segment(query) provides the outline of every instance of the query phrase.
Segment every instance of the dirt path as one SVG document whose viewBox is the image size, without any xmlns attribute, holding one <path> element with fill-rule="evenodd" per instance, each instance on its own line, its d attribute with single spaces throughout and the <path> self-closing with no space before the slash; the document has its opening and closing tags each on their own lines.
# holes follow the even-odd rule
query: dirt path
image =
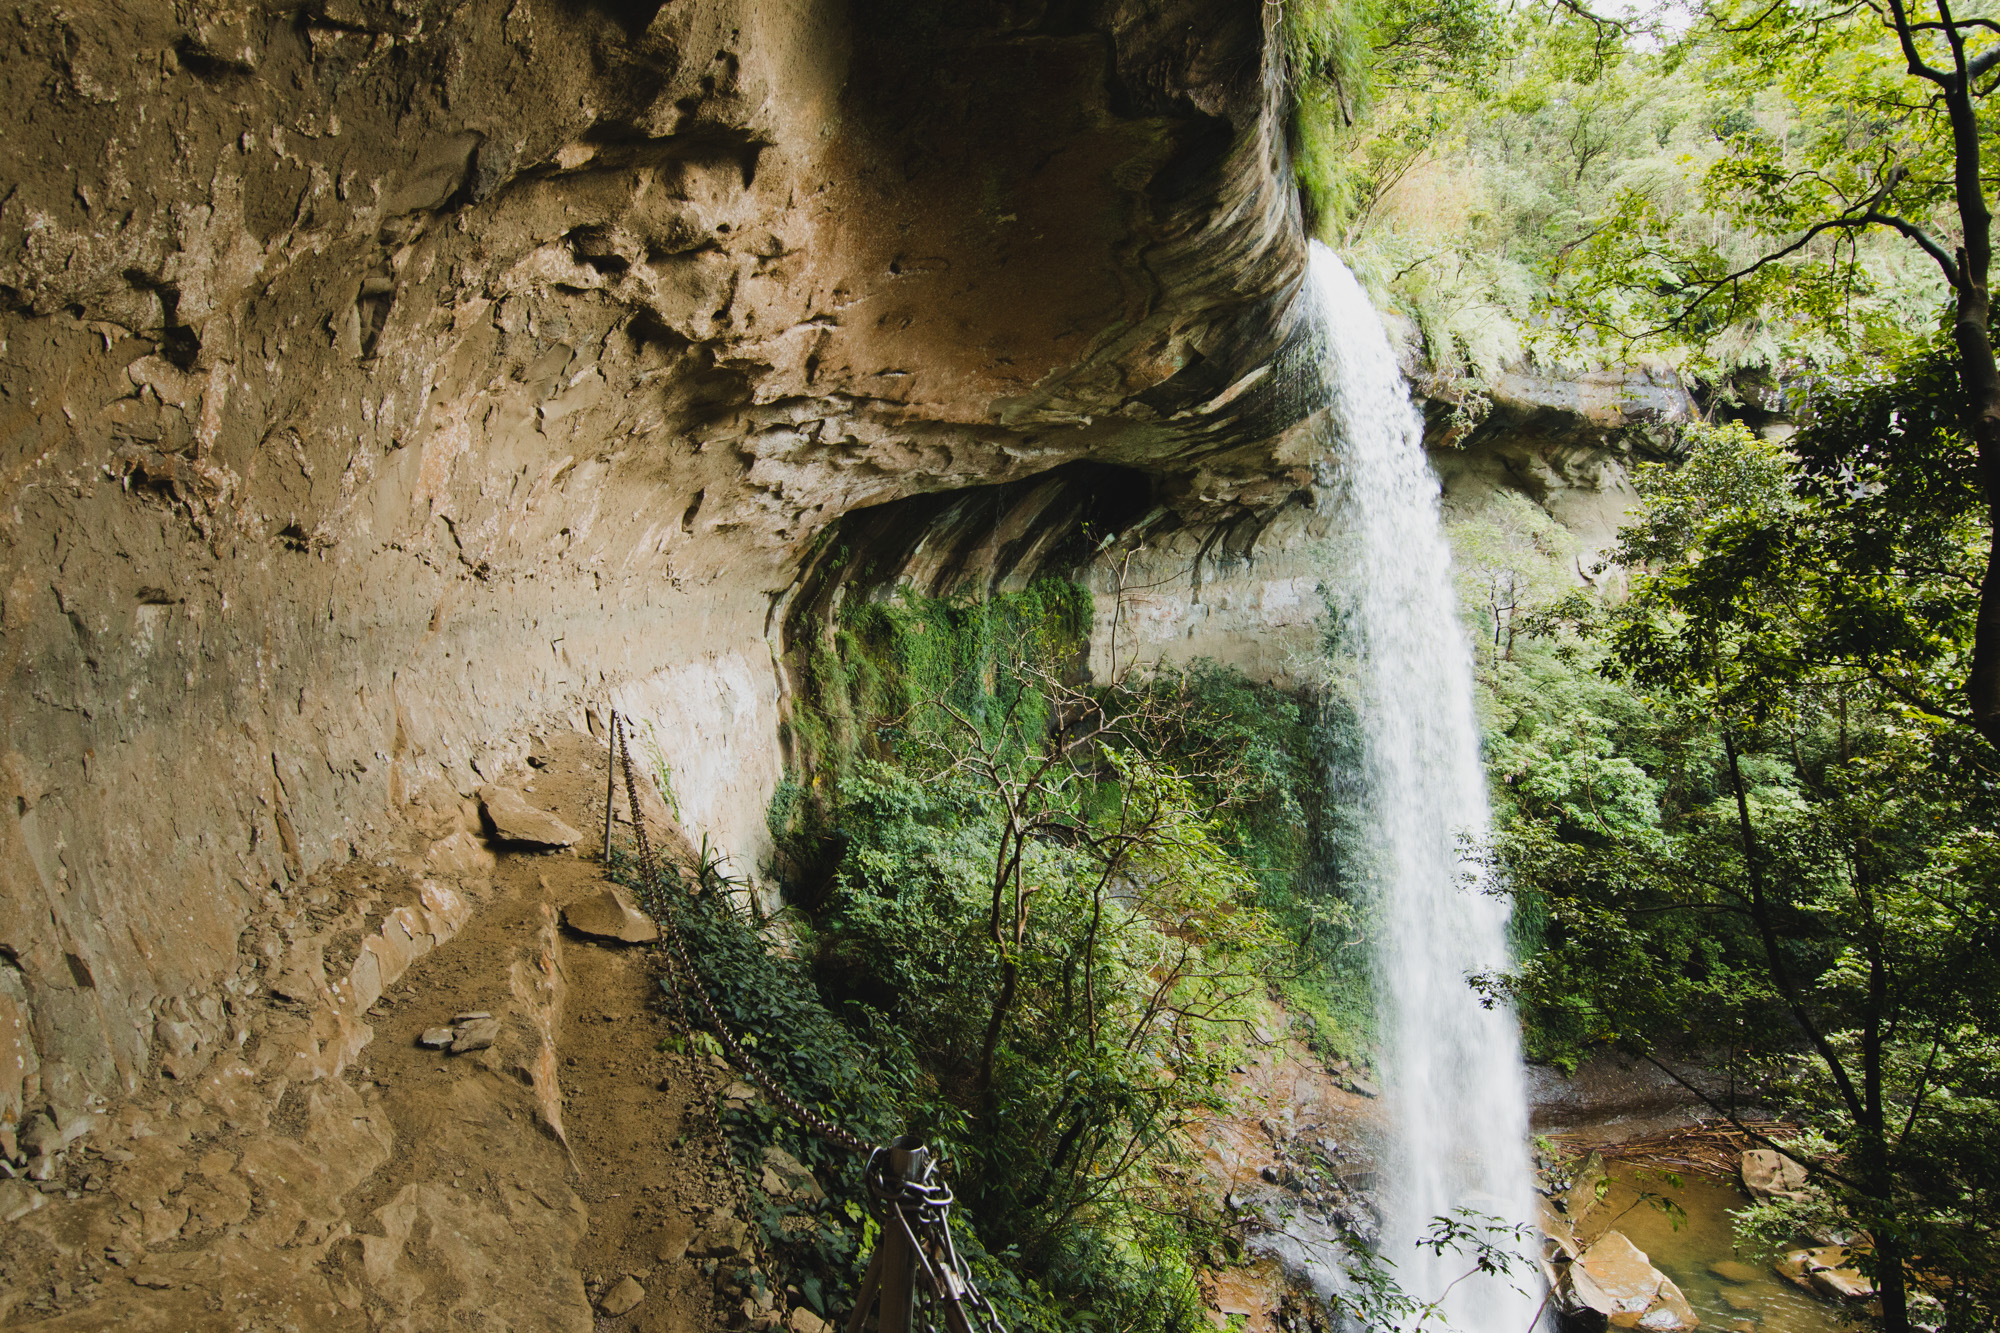
<svg viewBox="0 0 2000 1333">
<path fill-rule="evenodd" d="M 683 1133 L 690 1073 L 686 1058 L 661 1053 L 668 1030 L 644 948 L 584 937 L 561 926 L 561 908 L 606 887 L 595 852 L 601 830 L 606 748 L 590 736 L 561 732 L 534 748 L 527 767 L 498 778 L 584 836 L 570 849 L 527 850 L 456 828 L 399 858 L 351 863 L 271 897 L 269 920 L 245 932 L 245 960 L 212 1029 L 191 1009 L 187 1045 L 120 1105 L 104 1107 L 74 1143 L 52 1156 L 49 1181 L 0 1181 L 0 1268 L 0 1327 L 58 1330 L 311 1330 L 641 1330 L 683 1333 L 727 1326 L 708 1255 L 684 1253 L 730 1196 L 711 1140 Z M 419 1044 L 426 1030 L 480 1024 L 487 1040 L 455 1054 Z M 600 1302 L 629 1277 L 644 1293 L 616 1318 Z"/>
</svg>

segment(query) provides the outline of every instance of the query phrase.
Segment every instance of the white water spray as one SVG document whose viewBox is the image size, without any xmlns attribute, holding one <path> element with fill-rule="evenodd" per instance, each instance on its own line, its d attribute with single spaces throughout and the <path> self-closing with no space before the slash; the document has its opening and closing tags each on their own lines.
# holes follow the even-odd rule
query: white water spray
<svg viewBox="0 0 2000 1333">
<path fill-rule="evenodd" d="M 1406 1293 L 1430 1302 L 1442 1296 L 1450 1327 L 1463 1333 L 1530 1333 L 1537 1300 L 1520 1293 L 1538 1280 L 1524 1257 L 1510 1281 L 1477 1275 L 1451 1285 L 1473 1265 L 1468 1251 L 1433 1255 L 1415 1244 L 1437 1218 L 1466 1208 L 1513 1225 L 1532 1221 L 1525 1096 L 1517 1029 L 1511 1012 L 1483 1007 L 1466 979 L 1507 964 L 1507 904 L 1468 880 L 1477 868 L 1462 858 L 1460 838 L 1484 839 L 1490 819 L 1478 749 L 1470 648 L 1457 611 L 1435 477 L 1422 448 L 1422 429 L 1384 327 L 1359 284 L 1328 248 L 1313 243 L 1308 281 L 1326 333 L 1326 371 L 1333 397 L 1330 449 L 1322 480 L 1331 488 L 1345 566 L 1336 581 L 1357 666 L 1357 693 L 1381 913 L 1378 978 L 1383 1008 L 1384 1094 L 1393 1133 L 1385 1172 L 1383 1254 Z"/>
</svg>

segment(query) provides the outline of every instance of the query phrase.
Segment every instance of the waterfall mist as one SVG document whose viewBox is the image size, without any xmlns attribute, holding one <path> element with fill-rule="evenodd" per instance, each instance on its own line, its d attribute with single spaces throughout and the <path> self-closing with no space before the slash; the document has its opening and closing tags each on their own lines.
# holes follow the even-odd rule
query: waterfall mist
<svg viewBox="0 0 2000 1333">
<path fill-rule="evenodd" d="M 1510 1225 L 1533 1220 L 1524 1084 L 1517 1028 L 1511 1011 L 1483 1008 L 1467 977 L 1506 965 L 1508 909 L 1505 899 L 1484 893 L 1460 839 L 1484 839 L 1490 822 L 1474 710 L 1471 652 L 1457 609 L 1436 481 L 1422 447 L 1422 425 L 1379 317 L 1356 280 L 1328 248 L 1313 243 L 1308 280 L 1325 332 L 1325 373 L 1333 400 L 1321 481 L 1332 497 L 1338 554 L 1331 585 L 1353 664 L 1379 936 L 1376 961 L 1389 1151 L 1382 1175 L 1385 1219 L 1381 1250 L 1403 1290 L 1425 1302 L 1443 1297 L 1451 1327 L 1466 1333 L 1530 1333 L 1537 1301 L 1521 1293 L 1539 1280 L 1525 1260 L 1509 1280 L 1477 1275 L 1458 1281 L 1474 1264 L 1471 1254 L 1416 1248 L 1435 1218 L 1467 1208 Z"/>
</svg>

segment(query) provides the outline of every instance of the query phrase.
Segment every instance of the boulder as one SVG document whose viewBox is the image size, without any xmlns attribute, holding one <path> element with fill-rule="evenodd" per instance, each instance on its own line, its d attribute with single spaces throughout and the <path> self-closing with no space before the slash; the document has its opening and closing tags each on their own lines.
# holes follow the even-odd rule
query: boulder
<svg viewBox="0 0 2000 1333">
<path fill-rule="evenodd" d="M 570 904 L 563 909 L 563 920 L 570 929 L 587 936 L 630 943 L 647 943 L 658 939 L 659 931 L 652 919 L 637 909 L 622 889 L 608 886 L 603 890 Z"/>
<path fill-rule="evenodd" d="M 1650 1330 L 1656 1333 L 1693 1329 L 1700 1323 L 1677 1285 L 1651 1264 L 1647 1256 L 1619 1231 L 1611 1230 L 1594 1242 L 1571 1269 L 1571 1285 L 1579 1303 L 1604 1315 L 1613 1327 Z"/>
<path fill-rule="evenodd" d="M 1592 1209 L 1597 1206 L 1600 1198 L 1600 1186 L 1606 1181 L 1607 1171 L 1603 1157 L 1599 1152 L 1592 1151 L 1581 1165 L 1574 1171 L 1571 1184 L 1562 1199 L 1563 1209 L 1572 1224 L 1579 1225 Z"/>
<path fill-rule="evenodd" d="M 1777 1199 L 1804 1201 L 1811 1197 L 1805 1166 L 1772 1149 L 1752 1149 L 1741 1155 L 1740 1172 L 1745 1190 L 1755 1198 L 1762 1200 Z"/>
<path fill-rule="evenodd" d="M 530 805 L 517 790 L 497 785 L 479 787 L 478 794 L 485 816 L 501 839 L 525 845 L 555 848 L 572 846 L 583 836 L 556 816 Z"/>
<path fill-rule="evenodd" d="M 1799 1287 L 1836 1299 L 1849 1300 L 1868 1300 L 1875 1294 L 1872 1284 L 1852 1263 L 1852 1254 L 1846 1246 L 1833 1245 L 1788 1252 L 1773 1265 L 1778 1273 Z"/>
</svg>

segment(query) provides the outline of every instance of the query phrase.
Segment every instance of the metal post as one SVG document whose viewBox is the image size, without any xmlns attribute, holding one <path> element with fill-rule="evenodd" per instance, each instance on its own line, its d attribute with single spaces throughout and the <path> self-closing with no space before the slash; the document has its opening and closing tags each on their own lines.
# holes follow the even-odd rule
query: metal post
<svg viewBox="0 0 2000 1333">
<path fill-rule="evenodd" d="M 863 1333 L 865 1322 L 880 1287 L 883 1262 L 884 1247 L 879 1243 L 866 1271 L 846 1333 Z"/>
<path fill-rule="evenodd" d="M 883 1180 L 870 1182 L 870 1189 L 885 1206 L 880 1214 L 881 1223 L 875 1251 L 860 1290 L 847 1333 L 862 1333 L 871 1306 L 879 1299 L 878 1333 L 911 1333 L 915 1301 L 914 1282 L 920 1259 L 913 1249 L 911 1231 L 899 1209 L 898 1196 L 910 1177 L 927 1178 L 930 1164 L 930 1153 L 916 1138 L 906 1136 L 881 1149 L 871 1163 L 881 1162 Z"/>
<path fill-rule="evenodd" d="M 899 1220 L 892 1218 L 883 1225 L 878 1245 L 883 1261 L 880 1294 L 878 1333 L 911 1333 L 915 1259 L 906 1230 Z M 911 1153 L 902 1149 L 891 1149 L 892 1170 L 897 1177 L 905 1177 Z"/>
<path fill-rule="evenodd" d="M 608 866 L 611 860 L 612 844 L 613 803 L 615 797 L 618 750 L 618 714 L 615 708 L 610 710 L 609 735 L 609 754 L 607 768 L 607 790 L 604 819 L 603 860 Z"/>
</svg>

